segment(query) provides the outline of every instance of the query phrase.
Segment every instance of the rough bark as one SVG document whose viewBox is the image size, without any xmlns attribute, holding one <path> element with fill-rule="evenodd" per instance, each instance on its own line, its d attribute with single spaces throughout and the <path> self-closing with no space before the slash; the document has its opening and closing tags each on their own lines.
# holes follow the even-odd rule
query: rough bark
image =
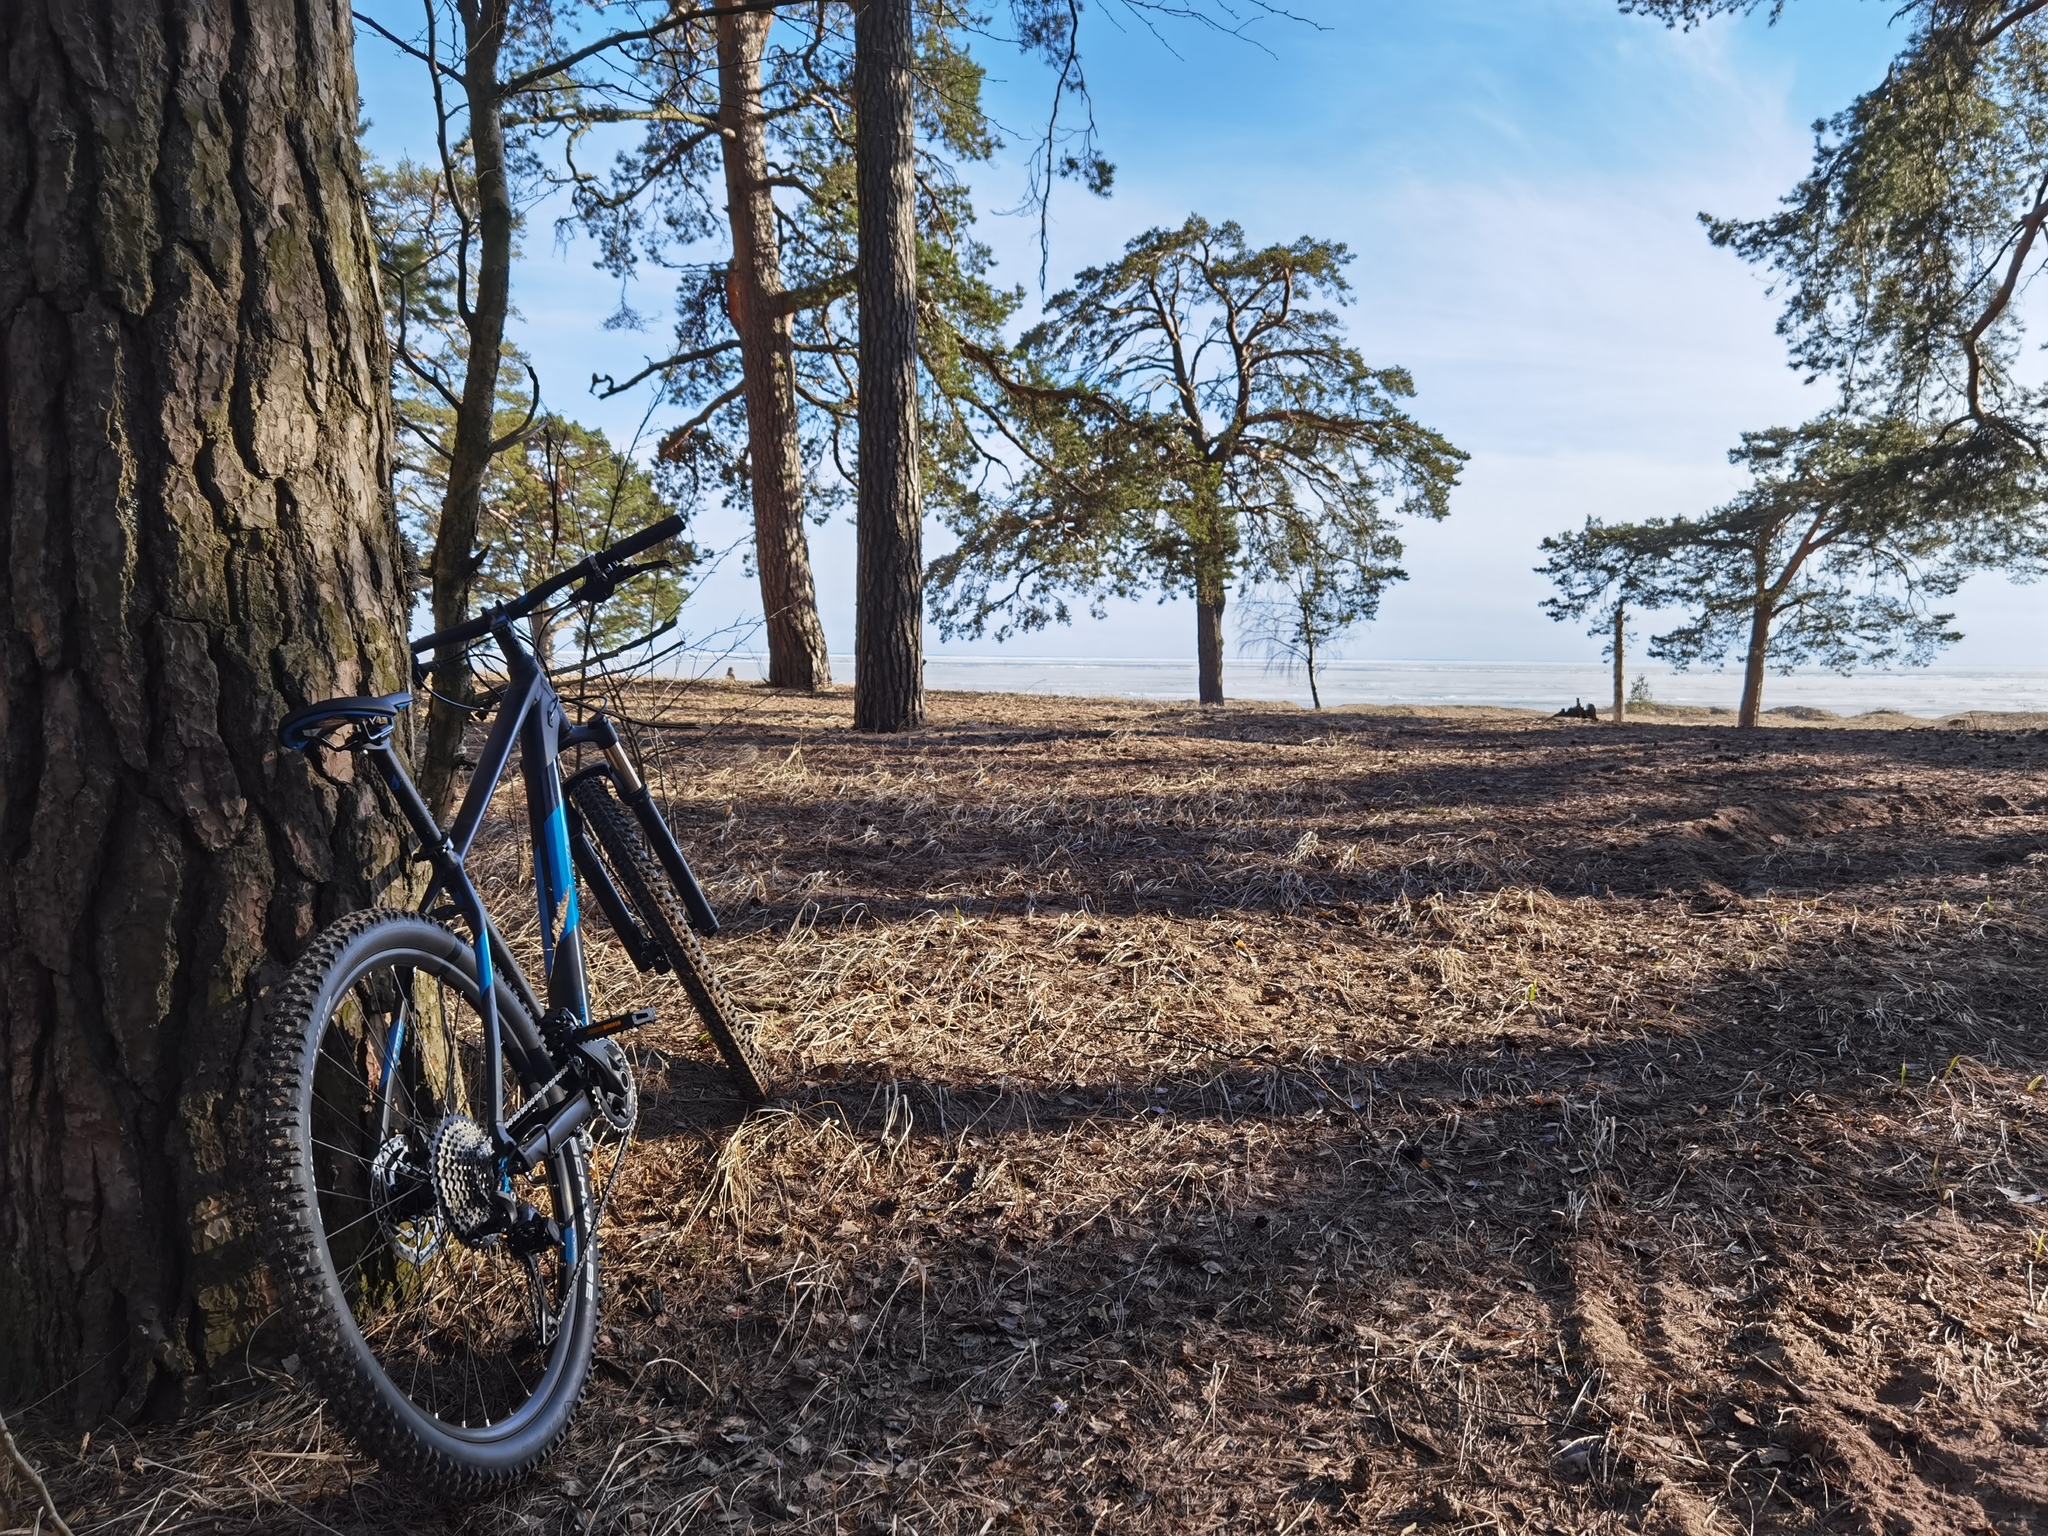
<svg viewBox="0 0 2048 1536">
<path fill-rule="evenodd" d="M 1613 617 L 1614 629 L 1612 645 L 1613 653 L 1613 698 L 1612 723 L 1624 723 L 1626 715 L 1625 662 L 1625 630 L 1626 612 L 1625 605 L 1617 603 Z"/>
<path fill-rule="evenodd" d="M 463 385 L 455 417 L 447 482 L 432 554 L 430 597 L 435 630 L 465 622 L 481 557 L 476 547 L 486 483 L 493 455 L 499 372 L 509 305 L 509 285 L 515 225 L 500 108 L 499 64 L 509 0 L 468 0 L 461 5 L 466 51 L 462 70 L 475 179 L 475 283 L 463 316 L 467 340 Z M 433 696 L 429 701 L 426 749 L 420 766 L 420 789 L 437 816 L 447 820 L 459 795 L 458 760 L 467 720 L 467 673 L 458 650 L 442 650 L 434 656 Z"/>
<path fill-rule="evenodd" d="M 727 285 L 729 315 L 740 345 L 747 412 L 756 558 L 765 619 L 771 686 L 815 691 L 831 682 L 825 635 L 818 613 L 804 520 L 802 467 L 795 388 L 791 317 L 786 304 L 767 152 L 766 120 L 762 98 L 762 59 L 773 15 L 759 11 L 723 13 L 717 22 L 721 144 L 732 246 Z"/>
<path fill-rule="evenodd" d="M 113 0 L 96 7 L 18 0 L 0 17 L 0 517 L 8 575 L 0 597 L 0 1294 L 0 1398 L 96 1416 L 172 1408 L 213 1370 L 241 1359 L 252 1325 L 270 1311 L 253 1255 L 246 1175 L 252 1004 L 317 924 L 365 901 L 404 869 L 372 788 L 339 759 L 322 774 L 274 740 L 282 712 L 317 697 L 403 687 L 405 592 L 389 477 L 388 365 L 354 140 L 357 101 L 347 0 Z"/>
<path fill-rule="evenodd" d="M 919 454 L 913 92 L 914 36 L 911 0 L 860 0 L 856 13 L 857 170 L 859 262 L 859 453 L 855 729 L 887 733 L 912 728 L 923 722 L 922 635 L 922 507 Z"/>
</svg>

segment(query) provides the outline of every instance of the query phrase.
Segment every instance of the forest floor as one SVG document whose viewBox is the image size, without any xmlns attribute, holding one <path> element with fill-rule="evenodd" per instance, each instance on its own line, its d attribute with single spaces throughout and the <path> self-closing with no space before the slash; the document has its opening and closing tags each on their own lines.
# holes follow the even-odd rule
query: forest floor
<svg viewBox="0 0 2048 1536">
<path fill-rule="evenodd" d="M 615 953 L 598 964 L 621 1006 L 652 994 L 664 1021 L 644 1034 L 644 1121 L 607 1216 L 608 1314 L 595 1377 L 572 1437 L 540 1474 L 488 1505 L 436 1513 L 351 1450 L 284 1376 L 175 1427 L 30 1442 L 78 1531 L 850 1532 L 1767 1532 L 2048 1533 L 2048 719 L 1810 721 L 1749 734 L 1680 724 L 1590 725 L 1515 712 L 1219 707 L 936 693 L 929 729 L 892 739 L 850 733 L 848 702 L 716 686 L 632 705 L 684 723 L 636 728 L 655 783 L 728 926 L 712 957 L 757 1020 L 783 1096 L 746 1114 L 666 978 L 643 989 Z"/>
</svg>

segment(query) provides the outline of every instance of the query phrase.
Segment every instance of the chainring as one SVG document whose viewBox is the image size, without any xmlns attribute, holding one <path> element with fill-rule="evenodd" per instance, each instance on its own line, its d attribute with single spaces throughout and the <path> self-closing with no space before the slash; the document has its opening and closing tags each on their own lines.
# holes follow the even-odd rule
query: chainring
<svg viewBox="0 0 2048 1536">
<path fill-rule="evenodd" d="M 540 1030 L 557 1063 L 565 1063 L 588 1093 L 597 1118 L 621 1137 L 631 1132 L 638 1121 L 638 1093 L 632 1060 L 614 1039 L 607 1037 L 579 1039 L 577 1014 L 565 1007 L 550 1010 L 540 1021 Z"/>
<path fill-rule="evenodd" d="M 593 1104 L 603 1122 L 621 1135 L 631 1132 L 636 1125 L 639 1105 L 636 1075 L 627 1053 L 611 1038 L 601 1038 L 587 1044 L 584 1049 L 591 1054 L 602 1058 L 602 1065 L 610 1070 L 589 1072 L 589 1090 Z"/>
</svg>

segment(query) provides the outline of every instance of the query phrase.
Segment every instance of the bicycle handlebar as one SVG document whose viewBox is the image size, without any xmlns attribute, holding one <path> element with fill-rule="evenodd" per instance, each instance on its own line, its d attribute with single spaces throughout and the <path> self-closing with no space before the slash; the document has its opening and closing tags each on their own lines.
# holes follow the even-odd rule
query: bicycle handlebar
<svg viewBox="0 0 2048 1536">
<path fill-rule="evenodd" d="M 632 573 L 618 570 L 621 563 L 682 533 L 686 521 L 681 514 L 674 514 L 593 554 L 514 599 L 491 608 L 470 621 L 428 635 L 412 642 L 411 649 L 416 658 L 448 645 L 474 640 L 489 634 L 496 624 L 528 615 L 557 593 L 579 583 L 596 583 L 590 593 L 591 601 L 602 601 L 610 596 L 620 581 Z"/>
</svg>

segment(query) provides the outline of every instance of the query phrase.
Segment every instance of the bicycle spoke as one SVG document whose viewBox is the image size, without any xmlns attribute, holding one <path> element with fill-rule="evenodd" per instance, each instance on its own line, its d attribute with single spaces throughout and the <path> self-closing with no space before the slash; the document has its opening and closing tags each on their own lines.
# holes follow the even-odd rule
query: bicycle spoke
<svg viewBox="0 0 2048 1536">
<path fill-rule="evenodd" d="M 326 1234 L 330 1247 L 334 1238 L 347 1232 L 375 1218 L 374 1210 L 345 1224 L 339 1228 L 327 1229 Z"/>
<path fill-rule="evenodd" d="M 539 1021 L 508 988 L 481 997 L 477 951 L 432 916 L 372 908 L 335 919 L 313 936 L 263 1021 L 261 1180 L 256 1186 L 264 1244 L 285 1306 L 302 1330 L 309 1379 L 363 1448 L 445 1494 L 490 1494 L 529 1470 L 560 1441 L 591 1366 L 599 1296 L 596 1229 L 612 1185 L 594 1198 L 588 1136 L 571 1137 L 530 1180 L 509 1181 L 495 1139 L 554 1069 L 524 1047 Z M 662 894 L 663 947 L 747 1094 L 762 1096 L 743 1022 L 705 967 L 658 861 L 602 778 L 582 776 L 604 795 L 611 831 L 599 855 L 617 861 L 622 837 Z M 369 767 L 407 806 L 405 769 L 391 749 L 392 700 L 332 700 L 298 713 L 283 745 L 300 748 L 299 725 L 319 725 L 328 706 L 360 724 Z M 626 538 L 506 610 L 520 618 L 571 586 L 596 600 L 631 568 L 616 565 L 677 535 L 680 516 Z M 424 647 L 467 645 L 495 634 L 522 714 L 539 702 L 553 725 L 546 671 L 495 621 L 465 623 Z M 474 894 L 469 878 L 432 833 L 441 885 L 462 905 Z M 573 790 L 550 749 L 545 764 L 525 763 L 533 792 L 546 772 L 566 795 Z M 552 859 L 529 846 L 530 870 L 545 899 Z M 453 1231 L 456 1216 L 492 1218 L 471 1242 Z M 508 767 L 509 750 L 478 770 L 491 783 Z M 475 1147 L 488 1168 L 468 1171 L 452 1161 Z M 530 792 L 533 827 L 555 803 Z M 613 741 L 600 719 L 578 739 Z M 501 998 L 507 1006 L 492 1033 L 483 1020 Z"/>
<path fill-rule="evenodd" d="M 341 1130 L 307 1137 L 313 1149 L 335 1161 L 319 1191 L 322 1236 L 337 1265 L 336 1276 L 365 1344 L 411 1401 L 440 1421 L 484 1427 L 515 1414 L 546 1379 L 553 1353 L 547 1341 L 567 1298 L 548 1255 L 520 1260 L 507 1247 L 471 1248 L 449 1233 L 424 1265 L 406 1259 L 380 1224 L 380 1208 L 340 1170 L 375 1168 L 378 1152 L 395 1137 L 427 1138 L 447 1114 L 471 1113 L 489 1101 L 489 1084 L 482 1074 L 481 1023 L 468 994 L 431 966 L 410 965 L 360 977 L 333 1011 L 316 1059 L 330 1086 L 319 1096 L 320 1114 Z M 530 1198 L 570 1223 L 572 1214 L 557 1207 L 557 1180 L 542 1176 Z M 507 1104 L 516 1106 L 523 1087 L 508 1070 Z"/>
<path fill-rule="evenodd" d="M 312 1145 L 367 1165 L 373 1163 L 374 1159 L 317 1138 L 309 1138 Z"/>
</svg>

